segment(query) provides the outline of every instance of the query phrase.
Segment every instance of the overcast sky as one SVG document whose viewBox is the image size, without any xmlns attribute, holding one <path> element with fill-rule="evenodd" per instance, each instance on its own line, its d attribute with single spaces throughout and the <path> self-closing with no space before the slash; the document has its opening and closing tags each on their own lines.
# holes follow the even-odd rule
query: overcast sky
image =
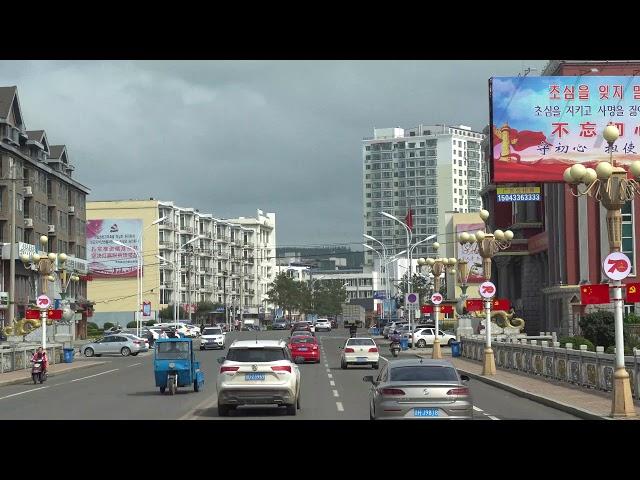
<svg viewBox="0 0 640 480">
<path fill-rule="evenodd" d="M 257 208 L 276 213 L 278 245 L 302 245 L 353 242 L 356 247 L 362 239 L 362 137 L 373 136 L 373 127 L 413 127 L 420 123 L 466 124 L 479 131 L 488 123 L 487 80 L 492 76 L 517 76 L 527 65 L 541 70 L 547 61 L 82 61 L 0 61 L 0 86 L 17 85 L 25 123 L 29 130 L 45 129 L 51 144 L 66 144 L 71 161 L 76 167 L 74 178 L 93 190 L 88 200 L 155 198 L 174 201 L 181 206 L 190 206 L 221 217 L 252 216 Z"/>
</svg>

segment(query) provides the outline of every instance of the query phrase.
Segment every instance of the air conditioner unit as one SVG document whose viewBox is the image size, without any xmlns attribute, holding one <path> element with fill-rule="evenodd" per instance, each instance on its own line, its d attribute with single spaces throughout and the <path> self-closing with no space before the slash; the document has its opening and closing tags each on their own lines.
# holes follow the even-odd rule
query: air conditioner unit
<svg viewBox="0 0 640 480">
<path fill-rule="evenodd" d="M 68 213 L 72 215 L 75 214 L 75 206 L 69 206 Z"/>
<path fill-rule="evenodd" d="M 33 194 L 32 187 L 30 186 L 24 186 L 23 189 L 24 196 L 32 196 Z"/>
<path fill-rule="evenodd" d="M 33 219 L 31 218 L 24 218 L 24 224 L 25 228 L 33 228 Z"/>
<path fill-rule="evenodd" d="M 55 225 L 48 225 L 48 233 L 55 233 Z"/>
</svg>

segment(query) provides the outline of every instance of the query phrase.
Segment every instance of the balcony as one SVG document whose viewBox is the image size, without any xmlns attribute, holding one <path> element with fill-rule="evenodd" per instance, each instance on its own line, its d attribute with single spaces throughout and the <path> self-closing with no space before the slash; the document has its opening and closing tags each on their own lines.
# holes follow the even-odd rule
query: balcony
<svg viewBox="0 0 640 480">
<path fill-rule="evenodd" d="M 56 231 L 55 225 L 48 225 L 48 234 L 51 235 L 55 235 Z"/>
<path fill-rule="evenodd" d="M 26 197 L 32 197 L 33 195 L 33 190 L 31 186 L 25 185 L 23 188 L 23 195 Z"/>
<path fill-rule="evenodd" d="M 24 227 L 27 228 L 33 228 L 33 219 L 31 218 L 24 218 Z"/>
</svg>

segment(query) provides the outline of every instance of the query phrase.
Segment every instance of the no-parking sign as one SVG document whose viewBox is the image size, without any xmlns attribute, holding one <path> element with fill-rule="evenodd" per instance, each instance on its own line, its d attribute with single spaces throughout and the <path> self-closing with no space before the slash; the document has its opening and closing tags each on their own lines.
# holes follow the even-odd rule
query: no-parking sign
<svg viewBox="0 0 640 480">
<path fill-rule="evenodd" d="M 415 293 L 410 293 L 405 295 L 405 304 L 406 308 L 416 310 L 419 308 L 419 296 Z"/>
</svg>

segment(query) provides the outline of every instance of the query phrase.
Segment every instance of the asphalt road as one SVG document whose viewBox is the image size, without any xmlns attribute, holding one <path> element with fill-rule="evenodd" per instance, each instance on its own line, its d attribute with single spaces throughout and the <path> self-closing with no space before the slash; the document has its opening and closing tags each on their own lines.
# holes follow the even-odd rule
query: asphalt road
<svg viewBox="0 0 640 480">
<path fill-rule="evenodd" d="M 232 411 L 229 417 L 221 418 L 217 416 L 216 376 L 219 369 L 217 358 L 226 354 L 226 350 L 197 351 L 197 355 L 205 375 L 205 388 L 197 393 L 191 388 L 180 388 L 175 396 L 162 395 L 155 386 L 153 374 L 153 352 L 141 354 L 136 357 L 102 356 L 103 365 L 52 376 L 43 385 L 33 385 L 30 381 L 23 384 L 0 387 L 0 419 L 100 419 L 104 420 L 119 419 L 218 419 L 222 420 L 267 419 L 305 420 L 368 419 L 368 392 L 370 385 L 362 381 L 362 377 L 376 372 L 369 367 L 350 367 L 346 371 L 340 368 L 340 349 L 348 336 L 344 328 L 329 332 L 318 333 L 322 349 L 321 364 L 301 364 L 301 407 L 296 416 L 288 416 L 282 407 L 242 407 Z M 474 398 L 475 418 L 479 420 L 522 419 L 578 419 L 573 416 L 517 396 L 472 379 L 469 383 Z M 227 346 L 235 339 L 261 338 L 266 339 L 288 338 L 288 331 L 267 331 L 263 332 L 232 332 L 227 335 Z M 382 347 L 381 355 L 386 356 L 386 348 Z"/>
</svg>

